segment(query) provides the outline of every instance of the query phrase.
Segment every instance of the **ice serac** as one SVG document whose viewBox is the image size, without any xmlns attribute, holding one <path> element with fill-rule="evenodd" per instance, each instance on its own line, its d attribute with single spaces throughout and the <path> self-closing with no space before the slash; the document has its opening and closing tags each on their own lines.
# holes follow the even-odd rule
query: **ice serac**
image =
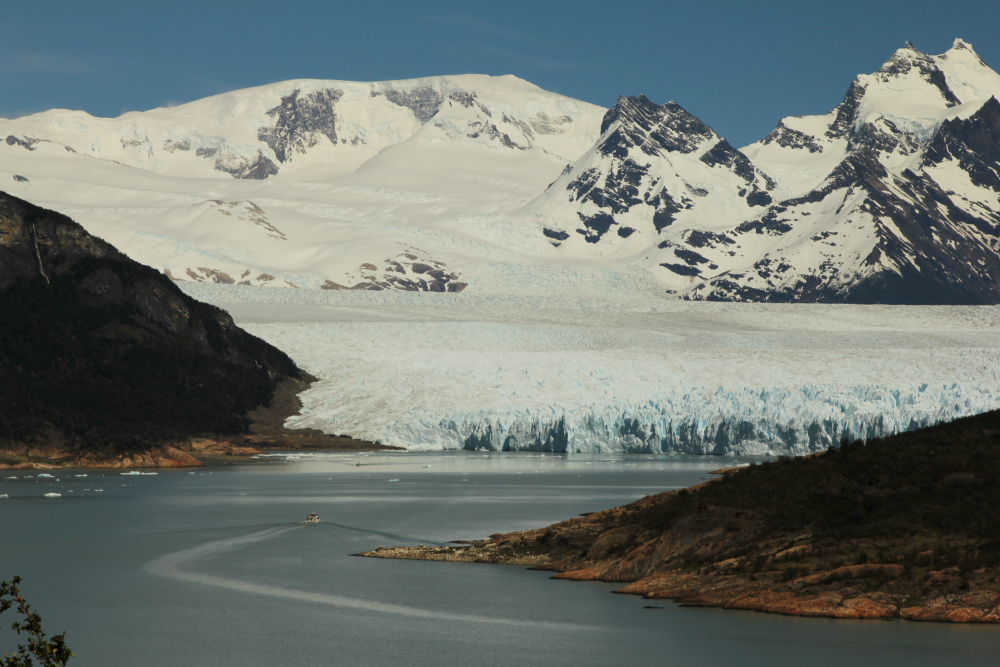
<svg viewBox="0 0 1000 667">
<path fill-rule="evenodd" d="M 572 452 L 622 451 L 636 453 L 663 453 L 705 455 L 753 455 L 776 454 L 801 455 L 825 450 L 843 440 L 870 439 L 923 427 L 992 407 L 994 401 L 960 386 L 942 387 L 940 391 L 928 393 L 926 387 L 891 388 L 868 386 L 835 387 L 816 385 L 811 386 L 752 388 L 717 392 L 689 391 L 679 395 L 666 391 L 644 404 L 600 405 L 552 418 L 506 415 L 482 415 L 479 420 L 441 423 L 439 437 L 444 445 L 470 450 Z M 413 448 L 421 443 L 400 441 Z"/>
</svg>

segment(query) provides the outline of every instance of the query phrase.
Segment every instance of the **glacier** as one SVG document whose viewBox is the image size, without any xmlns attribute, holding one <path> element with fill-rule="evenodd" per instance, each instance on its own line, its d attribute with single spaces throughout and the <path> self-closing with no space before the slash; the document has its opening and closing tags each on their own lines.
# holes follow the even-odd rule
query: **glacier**
<svg viewBox="0 0 1000 667">
<path fill-rule="evenodd" d="M 175 107 L 99 119 L 78 111 L 53 110 L 0 122 L 0 180 L 13 194 L 69 215 L 135 259 L 161 270 L 189 294 L 228 309 L 242 326 L 284 350 L 317 379 L 288 425 L 348 434 L 407 448 L 805 455 L 851 438 L 872 438 L 998 407 L 996 308 L 851 306 L 833 303 L 1000 303 L 1000 160 L 1000 77 L 963 41 L 947 52 L 933 57 L 906 44 L 874 73 L 858 75 L 837 107 L 823 116 L 786 116 L 766 138 L 739 150 L 677 103 L 622 96 L 611 110 L 567 98 L 511 76 L 464 75 L 381 82 L 297 80 L 226 93 Z M 827 302 L 787 305 L 719 302 Z"/>
<path fill-rule="evenodd" d="M 351 435 L 409 449 L 479 449 L 505 451 L 632 452 L 735 455 L 802 455 L 838 444 L 843 439 L 878 437 L 1000 407 L 1000 308 L 992 306 L 918 306 L 712 303 L 610 294 L 591 298 L 546 295 L 290 290 L 262 290 L 254 287 L 183 283 L 186 293 L 227 309 L 240 326 L 282 349 L 319 381 L 300 396 L 304 408 L 285 425 Z"/>
</svg>

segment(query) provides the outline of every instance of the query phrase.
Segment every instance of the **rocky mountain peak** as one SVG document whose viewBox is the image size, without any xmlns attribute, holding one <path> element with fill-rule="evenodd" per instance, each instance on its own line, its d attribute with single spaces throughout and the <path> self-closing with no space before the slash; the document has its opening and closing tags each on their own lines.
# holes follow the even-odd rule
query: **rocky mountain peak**
<svg viewBox="0 0 1000 667">
<path fill-rule="evenodd" d="M 631 147 L 636 147 L 649 156 L 663 156 L 670 152 L 691 153 L 704 142 L 717 136 L 710 127 L 672 101 L 662 105 L 655 104 L 643 95 L 635 97 L 619 97 L 617 104 L 605 114 L 601 127 L 604 138 L 600 149 L 602 153 L 623 158 Z"/>
<path fill-rule="evenodd" d="M 945 61 L 951 58 L 956 58 L 968 60 L 983 68 L 989 67 L 976 52 L 971 44 L 965 41 L 960 38 L 956 38 L 951 49 L 945 53 L 938 57 Z"/>
<path fill-rule="evenodd" d="M 884 84 L 894 79 L 912 76 L 914 72 L 925 81 L 937 88 L 949 107 L 962 103 L 948 85 L 945 74 L 940 69 L 935 57 L 918 50 L 907 41 L 907 46 L 896 51 L 890 59 L 880 67 L 873 77 Z"/>
</svg>

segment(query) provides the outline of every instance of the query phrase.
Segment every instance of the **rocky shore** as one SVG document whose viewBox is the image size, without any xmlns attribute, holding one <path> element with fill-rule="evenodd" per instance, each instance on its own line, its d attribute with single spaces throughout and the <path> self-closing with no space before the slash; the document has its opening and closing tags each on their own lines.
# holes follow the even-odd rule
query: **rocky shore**
<svg viewBox="0 0 1000 667">
<path fill-rule="evenodd" d="M 957 567 L 940 569 L 924 568 L 916 572 L 898 563 L 870 563 L 842 566 L 790 577 L 787 561 L 812 551 L 808 535 L 788 543 L 773 544 L 766 553 L 704 565 L 698 568 L 680 566 L 662 571 L 650 571 L 636 558 L 615 554 L 629 534 L 613 528 L 618 510 L 608 510 L 540 529 L 493 536 L 488 540 L 444 546 L 381 547 L 357 555 L 379 558 L 518 565 L 555 572 L 554 579 L 626 583 L 616 593 L 638 595 L 648 599 L 670 599 L 687 606 L 716 607 L 802 616 L 860 619 L 901 619 L 923 621 L 1000 623 L 1000 586 L 996 582 L 996 572 L 978 571 L 971 578 Z M 647 556 L 665 562 L 687 545 L 676 535 L 667 534 L 646 545 Z M 763 555 L 766 561 L 756 573 L 741 572 L 742 567 Z M 860 550 L 873 545 L 850 545 Z"/>
<path fill-rule="evenodd" d="M 50 469 L 61 468 L 102 468 L 113 469 L 136 468 L 169 468 L 202 467 L 208 461 L 255 457 L 269 451 L 367 451 L 397 449 L 376 443 L 343 436 L 331 436 L 319 433 L 289 433 L 255 434 L 210 438 L 193 438 L 126 452 L 106 452 L 76 449 L 63 445 L 52 444 L 37 446 L 19 445 L 0 448 L 0 470 Z"/>
</svg>

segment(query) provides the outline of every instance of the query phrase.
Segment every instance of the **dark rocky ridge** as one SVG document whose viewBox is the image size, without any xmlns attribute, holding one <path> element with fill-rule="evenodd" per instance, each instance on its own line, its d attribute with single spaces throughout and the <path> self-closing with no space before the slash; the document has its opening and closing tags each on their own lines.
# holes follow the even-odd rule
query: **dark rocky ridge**
<svg viewBox="0 0 1000 667">
<path fill-rule="evenodd" d="M 643 95 L 635 97 L 619 97 L 616 105 L 607 112 L 602 120 L 601 133 L 603 137 L 616 122 L 619 126 L 609 135 L 603 138 L 599 147 L 601 153 L 618 157 L 628 157 L 627 149 L 634 146 L 651 156 L 662 156 L 670 152 L 691 153 L 714 135 L 712 129 L 671 100 L 663 105 L 656 105 Z"/>
<path fill-rule="evenodd" d="M 165 275 L 132 261 L 67 217 L 0 192 L 0 311 L 5 319 L 0 331 L 0 446 L 57 444 L 84 451 L 123 452 L 198 434 L 245 434 L 252 423 L 247 413 L 269 402 L 279 382 L 295 381 L 305 388 L 307 379 L 284 353 L 238 328 L 224 311 L 185 296 Z"/>
<path fill-rule="evenodd" d="M 1000 104 L 995 97 L 991 97 L 974 115 L 967 119 L 955 119 L 944 121 L 924 154 L 923 166 L 939 165 L 949 159 L 958 161 L 962 170 L 970 174 L 974 183 L 981 187 L 989 187 L 1000 194 Z M 995 220 L 1000 224 L 1000 213 L 993 211 Z"/>
</svg>

